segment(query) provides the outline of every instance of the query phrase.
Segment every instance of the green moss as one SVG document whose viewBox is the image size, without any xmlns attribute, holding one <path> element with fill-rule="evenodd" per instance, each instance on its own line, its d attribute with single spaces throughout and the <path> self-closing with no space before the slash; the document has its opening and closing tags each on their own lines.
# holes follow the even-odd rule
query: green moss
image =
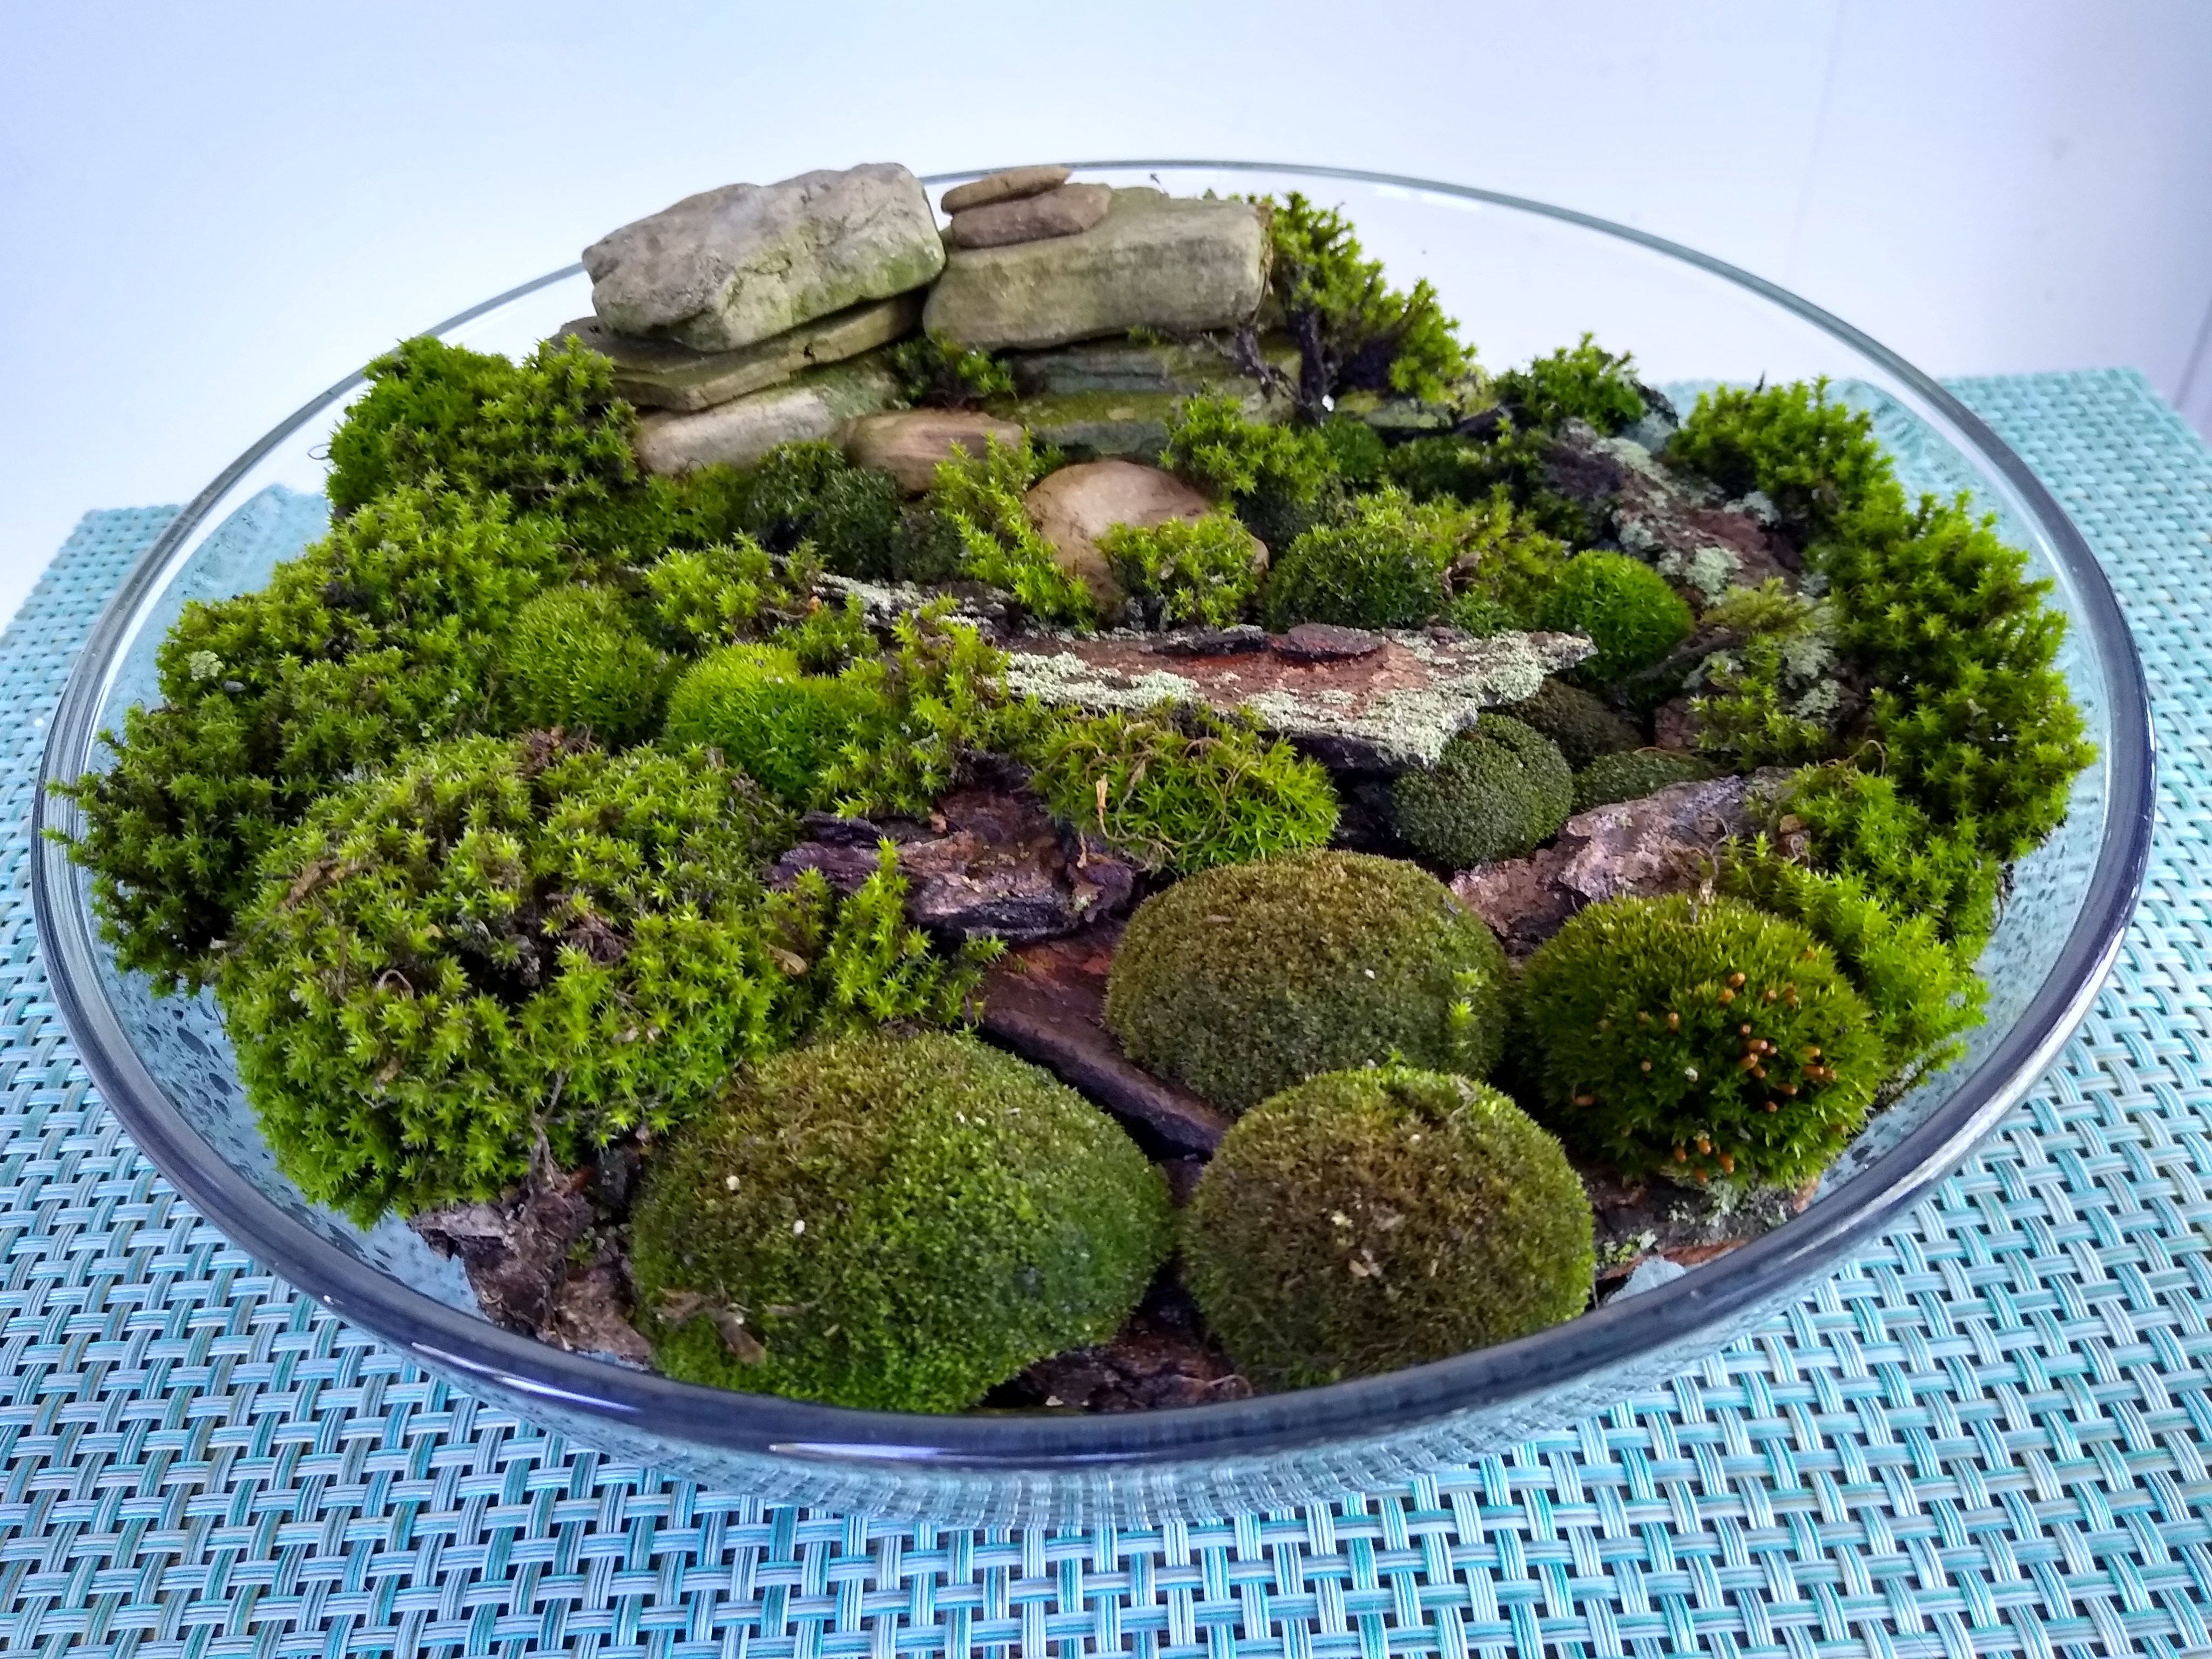
<svg viewBox="0 0 2212 1659">
<path fill-rule="evenodd" d="M 543 586 L 568 574 L 568 559 L 539 516 L 514 520 L 504 499 L 402 489 L 361 507 L 299 557 L 279 565 L 262 590 L 211 603 L 190 602 L 156 653 L 161 701 L 127 710 L 110 767 L 66 788 L 85 812 L 85 831 L 71 854 L 92 871 L 94 897 L 121 968 L 150 972 L 161 985 L 203 982 L 213 945 L 233 935 L 233 915 L 253 891 L 252 865 L 270 842 L 339 780 L 389 760 L 413 744 L 481 729 L 493 716 L 489 677 L 523 604 Z"/>
<path fill-rule="evenodd" d="M 1108 1339 L 1133 1308 L 1170 1247 L 1170 1221 L 1164 1182 L 1113 1121 L 1036 1067 L 961 1036 L 835 1042 L 762 1062 L 649 1166 L 635 1214 L 634 1264 L 641 1308 L 663 1370 L 689 1380 L 854 1407 L 912 1411 L 957 1411 L 1039 1358 Z"/>
<path fill-rule="evenodd" d="M 1268 201 L 1271 299 L 1285 330 L 1301 348 L 1301 402 L 1317 411 L 1326 398 L 1356 390 L 1387 391 L 1439 403 L 1451 397 L 1471 370 L 1471 356 L 1456 339 L 1457 323 L 1443 315 L 1433 289 L 1424 278 L 1406 294 L 1388 288 L 1379 263 L 1366 259 L 1348 222 L 1334 210 L 1318 208 L 1297 191 L 1279 202 Z"/>
<path fill-rule="evenodd" d="M 589 735 L 608 747 L 622 747 L 652 735 L 669 672 L 667 660 L 633 625 L 620 595 L 606 588 L 570 585 L 547 590 L 521 606 L 502 656 L 501 679 L 502 722 L 508 730 L 556 728 Z"/>
<path fill-rule="evenodd" d="M 733 641 L 757 638 L 806 620 L 816 603 L 811 587 L 820 571 L 807 547 L 781 558 L 771 554 L 750 536 L 740 534 L 725 544 L 672 552 L 644 569 L 643 580 L 654 616 L 669 642 L 683 651 L 696 652 Z"/>
<path fill-rule="evenodd" d="M 1273 562 L 1262 588 L 1261 606 L 1268 628 L 1278 632 L 1301 622 L 1320 622 L 1374 629 L 1413 628 L 1445 611 L 1449 598 L 1446 575 L 1460 550 L 1461 518 L 1449 507 L 1417 505 L 1396 490 L 1384 489 L 1360 499 L 1343 523 L 1317 526 L 1299 537 Z"/>
<path fill-rule="evenodd" d="M 577 503 L 609 499 L 636 484 L 640 473 L 631 446 L 635 410 L 612 396 L 612 363 L 569 337 L 542 344 L 521 363 L 418 336 L 368 365 L 370 389 L 352 404 L 330 441 L 331 469 L 325 492 L 341 517 L 397 486 L 438 486 L 507 495 L 520 508 L 564 510 Z"/>
<path fill-rule="evenodd" d="M 1510 495 L 1501 487 L 1461 507 L 1450 516 L 1456 550 L 1448 575 L 1463 599 L 1489 599 L 1522 621 L 1535 615 L 1571 564 L 1568 547 L 1514 504 Z"/>
<path fill-rule="evenodd" d="M 1601 756 L 1634 749 L 1642 742 L 1637 729 L 1589 692 L 1557 678 L 1546 678 L 1534 696 L 1499 710 L 1547 737 L 1557 745 L 1570 766 L 1578 770 L 1587 767 Z"/>
<path fill-rule="evenodd" d="M 1483 714 L 1475 726 L 1453 736 L 1433 767 L 1401 775 L 1392 793 L 1397 832 L 1425 859 L 1452 869 L 1462 869 L 1498 859 L 1521 857 L 1557 834 L 1573 805 L 1575 778 L 1556 745 L 1522 723 L 1502 714 Z"/>
<path fill-rule="evenodd" d="M 1688 606 L 1654 569 L 1624 554 L 1589 551 L 1568 561 L 1552 589 L 1535 606 L 1535 620 L 1541 628 L 1586 635 L 1597 647 L 1593 656 L 1573 670 L 1577 678 L 1588 684 L 1606 685 L 1662 659 L 1690 634 L 1693 620 Z"/>
<path fill-rule="evenodd" d="M 477 738 L 422 750 L 394 771 L 330 794 L 268 852 L 216 984 L 246 1089 L 280 1167 L 313 1200 L 343 1206 L 365 1223 L 382 1212 L 490 1197 L 526 1172 L 541 1138 L 566 1163 L 632 1127 L 664 1128 L 718 1086 L 731 1066 L 785 1039 L 803 1012 L 769 949 L 754 871 L 789 837 L 787 821 L 739 775 L 699 755 L 564 750 L 544 739 Z"/>
<path fill-rule="evenodd" d="M 1006 447 L 994 436 L 987 436 L 983 458 L 958 457 L 939 463 L 929 506 L 960 539 L 964 574 L 1011 594 L 1030 616 L 1045 623 L 1087 628 L 1097 621 L 1095 598 L 1081 580 L 1061 568 L 1030 517 L 1023 497 L 1027 489 L 1051 468 L 1053 457 L 1035 448 L 1026 433 L 1017 446 Z"/>
<path fill-rule="evenodd" d="M 1763 839 L 1735 848 L 1722 866 L 1722 890 L 1805 926 L 1833 955 L 1869 1005 L 1874 1032 L 1885 1047 L 1890 1085 L 1900 1092 L 1963 1054 L 1962 1034 L 1982 1023 L 1988 990 L 1963 953 L 1944 942 L 1933 917 L 1893 911 L 1856 876 L 1820 874 L 1775 855 Z"/>
<path fill-rule="evenodd" d="M 676 477 L 647 476 L 632 487 L 603 496 L 564 501 L 557 516 L 557 535 L 574 550 L 580 570 L 600 576 L 653 562 L 671 550 L 706 548 L 726 543 L 743 532 L 750 475 L 733 466 L 720 464 L 693 469 Z"/>
<path fill-rule="evenodd" d="M 1460 1076 L 1394 1067 L 1326 1073 L 1267 1098 L 1234 1125 L 1206 1169 L 1184 1219 L 1184 1279 L 1243 1374 L 1265 1389 L 1314 1386 L 1419 1364 L 1521 1336 L 1577 1316 L 1589 1303 L 1595 1266 L 1591 1206 L 1557 1141 L 1498 1091 Z"/>
<path fill-rule="evenodd" d="M 1340 489 L 1333 444 L 1322 429 L 1250 422 L 1237 398 L 1224 394 L 1190 397 L 1178 403 L 1170 416 L 1161 464 L 1217 498 L 1229 501 L 1244 524 L 1277 555 L 1332 511 Z"/>
<path fill-rule="evenodd" d="M 1321 846 L 1335 830 L 1339 804 L 1325 769 L 1284 743 L 1267 739 L 1250 720 L 1170 704 L 1141 714 L 1066 715 L 1052 720 L 1025 757 L 1035 764 L 1034 787 L 1062 820 L 1099 836 L 1148 869 L 1182 873 Z"/>
<path fill-rule="evenodd" d="M 1012 396 L 1015 386 L 1008 367 L 987 352 L 971 350 L 943 336 L 930 334 L 914 337 L 892 348 L 888 356 L 908 402 L 917 406 L 957 408 L 972 406 L 991 398 Z"/>
<path fill-rule="evenodd" d="M 1786 524 L 1802 536 L 1826 530 L 1891 484 L 1893 473 L 1866 414 L 1828 399 L 1826 380 L 1747 390 L 1725 387 L 1700 394 L 1694 410 L 1667 447 L 1667 459 L 1701 472 L 1733 496 L 1760 489 L 1773 501 Z"/>
<path fill-rule="evenodd" d="M 1463 910 L 1436 878 L 1399 860 L 1317 850 L 1202 872 L 1146 900 L 1132 919 L 1112 963 L 1105 1021 L 1134 1060 L 1183 1082 L 1227 1110 L 1240 1112 L 1280 1089 L 1321 1073 L 1389 1060 L 1481 1075 L 1499 1053 L 1509 981 L 1502 950 L 1485 924 Z"/>
<path fill-rule="evenodd" d="M 1689 682 L 1703 690 L 1690 705 L 1697 719 L 1697 748 L 1735 770 L 1802 764 L 1829 754 L 1837 743 L 1836 729 L 1849 708 L 1833 676 L 1838 672 L 1832 606 L 1794 594 L 1777 578 L 1759 586 L 1731 588 L 1707 610 L 1702 620 L 1710 628 L 1736 630 L 1749 636 L 1740 647 L 1709 654 Z"/>
<path fill-rule="evenodd" d="M 1542 1093 L 1539 1116 L 1575 1148 L 1635 1179 L 1658 1174 L 1701 1181 L 1717 1175 L 1795 1186 L 1816 1176 L 1858 1129 L 1886 1069 L 1887 1052 L 1866 1004 L 1828 951 L 1806 927 L 1734 900 L 1615 898 L 1580 911 L 1529 959 L 1522 985 L 1530 1066 Z"/>
<path fill-rule="evenodd" d="M 1613 434 L 1643 416 L 1645 405 L 1632 378 L 1633 359 L 1629 354 L 1614 355 L 1592 344 L 1593 337 L 1585 331 L 1577 345 L 1534 359 L 1526 369 L 1510 370 L 1496 377 L 1496 394 L 1522 428 L 1550 430 L 1569 418 L 1583 420 L 1602 434 Z"/>
<path fill-rule="evenodd" d="M 717 751 L 781 801 L 799 810 L 823 805 L 824 776 L 848 743 L 871 741 L 885 717 L 881 696 L 867 673 L 831 678 L 805 674 L 793 653 L 777 645 L 726 646 L 690 667 L 669 696 L 665 736 L 671 746 L 696 746 Z"/>
<path fill-rule="evenodd" d="M 772 553 L 789 553 L 803 542 L 811 544 L 815 559 L 829 569 L 864 580 L 882 580 L 896 574 L 896 543 L 901 526 L 900 492 L 896 482 L 887 471 L 851 465 L 834 443 L 801 441 L 779 446 L 764 455 L 750 477 L 743 515 L 744 528 Z"/>
<path fill-rule="evenodd" d="M 1318 429 L 1339 478 L 1348 487 L 1366 489 L 1385 481 L 1389 453 L 1381 436 L 1366 422 L 1337 416 L 1322 422 Z"/>
<path fill-rule="evenodd" d="M 1170 520 L 1147 526 L 1114 525 L 1097 542 L 1124 589 L 1141 604 L 1150 627 L 1170 627 L 1189 623 L 1223 628 L 1243 619 L 1260 586 L 1259 551 L 1251 535 L 1232 517 L 1215 512 L 1194 520 Z"/>
<path fill-rule="evenodd" d="M 818 870 L 802 871 L 787 898 L 771 903 L 767 918 L 783 971 L 798 975 L 807 1034 L 812 1037 L 857 1033 L 887 1024 L 952 1026 L 974 1018 L 974 994 L 987 966 L 1004 952 L 997 939 L 967 939 L 950 957 L 937 953 L 926 933 L 908 921 L 905 907 L 907 888 L 894 843 L 879 842 L 878 868 L 850 895 L 837 902 Z"/>
<path fill-rule="evenodd" d="M 1778 807 L 1777 830 L 1784 836 L 1802 835 L 1808 841 L 1810 862 L 1822 871 L 1859 878 L 1871 893 L 1899 915 L 1929 917 L 1944 936 L 1970 954 L 1978 949 L 1993 927 L 2000 867 L 1968 835 L 1943 831 L 1887 778 L 1838 763 L 1800 771 Z"/>
<path fill-rule="evenodd" d="M 1643 750 L 1600 756 L 1575 774 L 1573 811 L 1579 813 L 1605 805 L 1637 799 L 1675 784 L 1705 781 L 1716 775 L 1713 768 L 1694 757 L 1658 750 Z"/>
</svg>

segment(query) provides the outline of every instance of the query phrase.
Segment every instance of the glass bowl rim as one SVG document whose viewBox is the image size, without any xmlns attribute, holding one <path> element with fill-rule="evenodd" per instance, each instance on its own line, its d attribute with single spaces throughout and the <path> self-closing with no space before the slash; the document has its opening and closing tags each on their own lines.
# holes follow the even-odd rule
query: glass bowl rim
<svg viewBox="0 0 2212 1659">
<path fill-rule="evenodd" d="M 567 1408 L 717 1450 L 823 1462 L 978 1471 L 1068 1471 L 1261 1456 L 1419 1429 L 1450 1414 L 1545 1395 L 1723 1324 L 1806 1279 L 1919 1201 L 2042 1076 L 2088 1010 L 2119 950 L 2148 865 L 2156 758 L 2142 667 L 2115 596 L 2084 538 L 2027 464 L 1943 386 L 1857 329 L 1767 279 L 1660 236 L 1571 209 L 1473 186 L 1349 167 L 1218 160 L 1125 160 L 1070 163 L 1077 171 L 1204 170 L 1334 179 L 1486 204 L 1570 224 L 1659 252 L 1747 290 L 1820 329 L 1893 374 L 1940 411 L 2034 515 L 2074 584 L 2112 710 L 2106 827 L 2078 916 L 2046 976 L 2019 1017 L 1931 1115 L 1838 1191 L 1773 1231 L 1652 1291 L 1613 1303 L 1534 1335 L 1393 1373 L 1245 1401 L 1117 1415 L 988 1413 L 939 1416 L 870 1411 L 710 1389 L 586 1357 L 506 1330 L 399 1283 L 286 1214 L 227 1164 L 185 1121 L 130 1045 L 99 984 L 97 930 L 68 853 L 46 831 L 75 826 L 76 809 L 50 789 L 85 769 L 109 670 L 172 556 L 235 484 L 275 448 L 365 381 L 357 371 L 311 400 L 247 449 L 179 512 L 128 574 L 94 623 L 52 715 L 33 811 L 33 910 L 56 1004 L 100 1096 L 162 1174 L 233 1242 L 324 1305 L 427 1363 Z M 439 336 L 582 270 L 574 263 L 507 290 L 427 330 Z M 977 167 L 923 176 L 925 185 L 954 183 L 1000 170 Z"/>
</svg>

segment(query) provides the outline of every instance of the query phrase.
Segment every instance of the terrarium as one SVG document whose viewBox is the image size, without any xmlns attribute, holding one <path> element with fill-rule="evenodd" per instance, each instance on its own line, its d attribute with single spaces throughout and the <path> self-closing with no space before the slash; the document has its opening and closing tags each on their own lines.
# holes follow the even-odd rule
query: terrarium
<svg viewBox="0 0 2212 1659">
<path fill-rule="evenodd" d="M 448 329 L 404 342 L 297 422 L 327 437 L 305 490 L 238 469 L 151 557 L 105 621 L 56 726 L 40 900 L 65 1010 L 116 1107 L 179 1184 L 298 1282 L 426 1358 L 601 1443 L 803 1496 L 983 1511 L 1249 1501 L 1460 1454 L 1612 1395 L 1718 1340 L 1937 1177 L 2048 1060 L 2109 960 L 2142 866 L 2149 759 L 2134 659 L 2093 564 L 2025 471 L 1929 383 L 1792 301 L 1528 204 L 1305 176 L 1021 167 L 932 192 L 903 167 L 879 164 L 702 193 L 610 234 L 568 272 L 489 307 L 505 340 Z M 1680 284 L 1756 313 L 1697 375 L 1642 362 L 1622 324 Z M 1524 351 L 1547 307 L 1511 294 L 1573 257 L 1589 314 Z M 1405 215 L 1444 252 L 1407 263 Z"/>
</svg>

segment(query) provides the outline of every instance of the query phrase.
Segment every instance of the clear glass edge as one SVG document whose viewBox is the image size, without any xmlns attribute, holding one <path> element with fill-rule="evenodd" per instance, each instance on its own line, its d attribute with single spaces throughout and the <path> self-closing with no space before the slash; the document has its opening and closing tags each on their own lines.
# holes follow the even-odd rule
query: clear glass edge
<svg viewBox="0 0 2212 1659">
<path fill-rule="evenodd" d="M 1674 258 L 1757 295 L 1829 334 L 1905 382 L 2010 486 L 2072 579 L 2096 647 L 2111 709 L 2109 823 L 2075 923 L 2052 969 L 2013 1030 L 1946 1103 L 1858 1181 L 1778 1230 L 1667 1287 L 1528 1338 L 1389 1375 L 1248 1401 L 1121 1417 L 919 1417 L 730 1394 L 606 1365 L 504 1331 L 395 1284 L 277 1212 L 190 1133 L 130 1048 L 97 986 L 92 954 L 100 948 L 67 853 L 44 833 L 74 827 L 75 808 L 47 788 L 84 770 L 110 679 L 180 550 L 237 481 L 288 438 L 363 383 L 357 373 L 313 399 L 250 448 L 185 507 L 134 568 L 95 623 L 52 717 L 34 809 L 33 904 L 58 1007 L 102 1096 L 157 1168 L 246 1249 L 333 1310 L 438 1365 L 603 1416 L 730 1451 L 829 1463 L 893 1463 L 984 1474 L 1251 1459 L 1417 1430 L 1460 1412 L 1534 1397 L 1729 1322 L 1881 1230 L 1946 1176 L 2046 1072 L 2094 1001 L 2121 946 L 2148 860 L 2156 759 L 2142 665 L 2115 597 L 2082 536 L 2025 462 L 1944 387 L 1858 330 L 1765 279 L 1654 234 L 1574 210 L 1471 186 L 1331 166 L 1203 160 L 1127 160 L 1070 163 L 1085 171 L 1197 168 L 1324 177 L 1482 202 L 1572 224 Z M 441 335 L 577 271 L 574 264 L 511 289 L 428 330 Z M 924 177 L 933 186 L 994 171 L 979 167 Z"/>
</svg>

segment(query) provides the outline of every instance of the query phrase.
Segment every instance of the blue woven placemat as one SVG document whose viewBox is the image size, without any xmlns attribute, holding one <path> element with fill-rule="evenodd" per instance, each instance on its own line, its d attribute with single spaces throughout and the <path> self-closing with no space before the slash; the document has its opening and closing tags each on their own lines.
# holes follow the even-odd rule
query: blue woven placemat
<svg viewBox="0 0 2212 1659">
<path fill-rule="evenodd" d="M 40 744 L 71 658 L 109 590 L 169 516 L 166 508 L 89 514 L 0 642 L 0 795 L 6 811 L 0 950 L 0 1652 L 141 1656 L 429 1654 L 872 1656 L 936 1654 L 1279 1656 L 1714 1652 L 1745 1656 L 2183 1653 L 2212 1647 L 2212 456 L 2132 373 L 1967 381 L 1958 389 L 2049 479 L 2112 573 L 2145 656 L 2164 752 L 2158 839 L 2144 902 L 2111 987 L 2047 1083 L 1971 1164 L 1857 1265 L 1670 1389 L 1468 1468 L 1301 1510 L 1153 1530 L 973 1532 L 772 1507 L 574 1449 L 422 1375 L 259 1270 L 170 1191 L 94 1099 L 51 1006 L 35 945 L 27 879 L 27 817 Z"/>
</svg>

